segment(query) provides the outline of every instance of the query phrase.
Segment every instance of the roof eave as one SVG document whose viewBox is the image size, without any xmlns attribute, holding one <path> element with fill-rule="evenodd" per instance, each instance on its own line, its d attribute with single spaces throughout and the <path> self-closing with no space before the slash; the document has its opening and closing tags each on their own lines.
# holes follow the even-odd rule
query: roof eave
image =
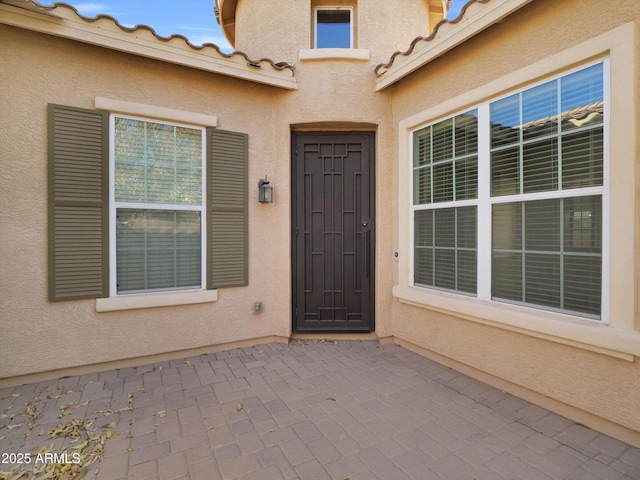
<svg viewBox="0 0 640 480">
<path fill-rule="evenodd" d="M 216 0 L 216 17 L 225 37 L 231 46 L 235 47 L 235 16 L 237 4 L 237 0 Z"/>
<path fill-rule="evenodd" d="M 252 60 L 243 52 L 224 53 L 214 44 L 206 44 L 200 47 L 190 44 L 187 38 L 180 35 L 161 37 L 150 27 L 141 24 L 131 28 L 122 26 L 113 18 L 106 15 L 101 15 L 91 19 L 80 15 L 74 7 L 63 3 L 57 3 L 50 7 L 43 6 L 32 0 L 0 0 L 0 23 L 81 42 L 174 64 L 281 88 L 295 90 L 297 85 L 293 66 L 288 64 L 276 64 L 270 59 Z"/>
<path fill-rule="evenodd" d="M 453 20 L 442 20 L 428 37 L 419 37 L 413 40 L 408 50 L 403 52 L 395 52 L 387 64 L 378 65 L 375 70 L 377 76 L 376 83 L 376 91 L 380 91 L 399 81 L 413 72 L 476 36 L 481 32 L 528 4 L 534 0 L 471 0 L 465 6 L 458 17 Z"/>
</svg>

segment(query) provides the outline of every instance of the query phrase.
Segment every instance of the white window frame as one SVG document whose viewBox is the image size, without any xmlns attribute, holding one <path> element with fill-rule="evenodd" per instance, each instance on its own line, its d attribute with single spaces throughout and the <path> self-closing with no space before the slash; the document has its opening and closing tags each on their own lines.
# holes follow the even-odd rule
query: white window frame
<svg viewBox="0 0 640 480">
<path fill-rule="evenodd" d="M 481 135 L 480 128 L 482 117 L 482 112 L 478 105 L 452 114 L 429 123 L 421 125 L 410 132 L 411 143 L 409 148 L 411 157 L 410 188 L 412 198 L 411 205 L 410 236 L 411 240 L 410 259 L 410 285 L 417 288 L 450 292 L 460 295 L 475 297 L 474 293 L 444 289 L 439 287 L 421 286 L 415 285 L 415 216 L 416 212 L 426 210 L 431 210 L 435 211 L 444 209 L 468 207 L 476 207 L 476 234 L 479 238 L 480 210 L 479 206 L 480 200 L 480 160 Z M 426 127 L 431 126 L 466 113 L 473 110 L 477 110 L 478 128 L 478 149 L 477 153 L 478 161 L 478 197 L 474 199 L 453 200 L 433 203 L 413 204 L 414 188 L 414 176 L 415 168 L 413 168 L 414 148 L 413 138 L 415 133 Z M 479 269 L 480 251 L 480 246 L 477 238 L 476 245 L 476 256 Z M 478 293 L 480 276 L 478 271 L 476 290 Z M 455 144 L 452 148 L 455 150 Z"/>
<path fill-rule="evenodd" d="M 149 295 L 206 290 L 206 263 L 207 253 L 206 248 L 207 244 L 206 239 L 206 129 L 201 126 L 163 119 L 117 113 L 110 113 L 109 122 L 109 258 L 110 280 L 110 297 L 126 297 L 140 295 Z M 184 127 L 201 131 L 201 164 L 202 168 L 201 199 L 200 205 L 161 204 L 116 202 L 115 197 L 115 121 L 116 117 L 169 125 L 177 127 Z M 140 292 L 117 292 L 117 263 L 116 216 L 118 208 L 126 208 L 165 211 L 200 211 L 201 245 L 201 274 L 200 287 L 151 290 Z"/>
<path fill-rule="evenodd" d="M 350 18 L 349 27 L 349 47 L 345 47 L 353 50 L 354 46 L 354 8 L 350 6 L 319 6 L 314 8 L 313 20 L 314 30 L 314 37 L 313 48 L 316 49 L 321 48 L 318 45 L 318 12 L 321 11 L 333 10 L 338 11 L 349 11 Z M 336 48 L 346 48 L 344 47 L 333 47 Z"/>
<path fill-rule="evenodd" d="M 634 50 L 635 27 L 630 23 L 621 26 L 480 86 L 404 119 L 399 122 L 399 200 L 398 204 L 399 246 L 398 283 L 393 289 L 394 297 L 402 303 L 450 315 L 454 317 L 553 341 L 631 361 L 640 354 L 640 335 L 636 323 L 636 252 L 634 240 L 636 235 L 636 213 L 635 160 L 637 155 L 636 98 L 634 70 L 637 63 Z M 412 132 L 423 126 L 445 119 L 489 101 L 493 101 L 602 60 L 609 64 L 604 67 L 606 116 L 604 127 L 605 147 L 603 202 L 603 295 L 600 322 L 574 315 L 487 300 L 487 293 L 479 291 L 480 298 L 472 298 L 458 294 L 417 287 L 412 284 L 413 273 L 411 205 Z M 490 206 L 478 213 L 479 223 L 490 219 Z M 485 248 L 492 241 L 485 234 L 478 238 L 478 248 Z M 489 192 L 479 191 L 479 204 L 488 205 Z M 480 186 L 488 189 L 488 179 L 480 178 Z M 479 271 L 488 265 L 479 263 Z"/>
<path fill-rule="evenodd" d="M 598 318 L 585 314 L 574 313 L 575 315 L 587 319 L 593 319 L 603 323 L 609 323 L 608 310 L 604 308 L 608 301 L 608 291 L 605 287 L 610 283 L 605 276 L 609 271 L 609 237 L 603 233 L 609 231 L 609 197 L 608 193 L 609 177 L 609 120 L 609 59 L 605 58 L 583 64 L 555 75 L 530 84 L 523 88 L 485 101 L 473 107 L 478 113 L 478 198 L 474 199 L 414 205 L 412 202 L 410 265 L 411 278 L 409 284 L 415 288 L 442 290 L 436 287 L 429 287 L 415 284 L 414 214 L 418 210 L 433 210 L 469 206 L 477 206 L 477 295 L 461 292 L 447 291 L 461 295 L 474 296 L 480 300 L 490 302 L 511 303 L 528 308 L 555 311 L 573 316 L 573 312 L 533 304 L 492 298 L 492 207 L 497 204 L 543 200 L 549 200 L 597 195 L 602 197 L 603 218 L 602 261 L 601 314 Z M 604 118 L 603 128 L 604 132 L 603 185 L 590 187 L 496 196 L 491 197 L 490 188 L 491 162 L 491 138 L 490 105 L 502 99 L 528 90 L 551 81 L 556 81 L 571 74 L 597 64 L 603 64 Z M 423 128 L 453 118 L 470 110 L 463 110 L 411 130 L 411 138 Z M 411 168 L 411 191 L 413 195 L 415 169 Z M 414 159 L 413 140 L 409 146 L 411 159 Z"/>
</svg>

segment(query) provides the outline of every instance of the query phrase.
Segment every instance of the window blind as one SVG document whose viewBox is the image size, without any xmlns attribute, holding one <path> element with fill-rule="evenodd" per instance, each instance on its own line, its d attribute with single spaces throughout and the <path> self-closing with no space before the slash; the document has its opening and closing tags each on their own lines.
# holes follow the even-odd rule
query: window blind
<svg viewBox="0 0 640 480">
<path fill-rule="evenodd" d="M 202 205 L 202 130 L 132 119 L 115 117 L 115 202 L 127 202 L 184 205 Z"/>
<path fill-rule="evenodd" d="M 476 109 L 421 129 L 414 136 L 414 280 L 415 284 L 475 294 L 477 287 L 477 206 L 451 206 L 451 203 L 478 199 L 478 119 Z M 445 202 L 447 206 L 439 206 Z"/>
<path fill-rule="evenodd" d="M 129 118 L 116 117 L 114 142 L 115 172 L 117 289 L 119 293 L 186 288 L 200 288 L 202 281 L 202 162 L 202 130 Z"/>
<path fill-rule="evenodd" d="M 413 132 L 412 196 L 414 272 L 414 285 L 476 294 L 478 278 L 490 281 L 491 288 L 480 291 L 481 298 L 518 303 L 599 318 L 602 300 L 602 278 L 603 198 L 605 178 L 604 90 L 605 86 L 604 61 L 481 105 L 476 109 L 428 125 Z M 482 198 L 478 198 L 480 178 L 484 181 Z M 488 221 L 478 225 L 479 214 Z M 486 144 L 479 145 L 479 138 L 487 138 Z M 490 267 L 478 272 L 478 264 Z"/>
<path fill-rule="evenodd" d="M 602 196 L 581 197 L 497 204 L 493 206 L 492 294 L 494 298 L 534 304 L 560 309 L 575 311 L 599 316 L 600 308 L 602 239 Z"/>
<path fill-rule="evenodd" d="M 573 311 L 595 316 L 600 316 L 602 256 L 602 195 L 582 195 L 578 188 L 603 186 L 603 65 L 598 64 L 491 103 L 491 195 L 498 201 L 492 205 L 492 297 L 557 309 Z M 548 191 L 549 199 L 501 203 L 499 197 L 507 195 L 523 195 Z M 576 196 L 567 196 L 561 191 L 575 190 Z"/>
</svg>

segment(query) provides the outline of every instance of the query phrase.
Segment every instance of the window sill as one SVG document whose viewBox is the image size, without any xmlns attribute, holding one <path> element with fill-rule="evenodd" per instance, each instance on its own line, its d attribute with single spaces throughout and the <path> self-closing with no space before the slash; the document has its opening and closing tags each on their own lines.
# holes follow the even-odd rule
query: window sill
<svg viewBox="0 0 640 480">
<path fill-rule="evenodd" d="M 340 60 L 368 61 L 370 57 L 370 51 L 367 49 L 333 48 L 320 48 L 318 49 L 308 49 L 300 50 L 299 55 L 300 61 Z"/>
<path fill-rule="evenodd" d="M 123 295 L 114 297 L 96 299 L 96 312 L 104 312 L 139 309 L 169 306 L 186 305 L 215 302 L 218 298 L 218 294 L 217 290 L 192 290 L 190 291 L 150 293 L 146 294 Z"/>
<path fill-rule="evenodd" d="M 619 330 L 608 325 L 574 316 L 489 301 L 483 301 L 446 292 L 431 291 L 415 287 L 394 286 L 393 295 L 402 303 L 443 313 L 459 318 L 579 348 L 632 362 L 636 356 L 640 356 L 640 332 Z"/>
</svg>

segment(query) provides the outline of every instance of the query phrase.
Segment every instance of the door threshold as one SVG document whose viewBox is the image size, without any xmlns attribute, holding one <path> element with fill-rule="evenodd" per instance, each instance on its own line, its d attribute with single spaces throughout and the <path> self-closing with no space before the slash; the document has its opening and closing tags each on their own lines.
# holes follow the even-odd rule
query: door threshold
<svg viewBox="0 0 640 480">
<path fill-rule="evenodd" d="M 379 341 L 380 339 L 375 332 L 366 333 L 348 332 L 341 333 L 339 332 L 334 332 L 312 333 L 296 332 L 291 334 L 290 340 L 303 340 L 320 341 L 324 340 L 333 341 L 355 341 L 359 340 L 364 341 Z"/>
</svg>

